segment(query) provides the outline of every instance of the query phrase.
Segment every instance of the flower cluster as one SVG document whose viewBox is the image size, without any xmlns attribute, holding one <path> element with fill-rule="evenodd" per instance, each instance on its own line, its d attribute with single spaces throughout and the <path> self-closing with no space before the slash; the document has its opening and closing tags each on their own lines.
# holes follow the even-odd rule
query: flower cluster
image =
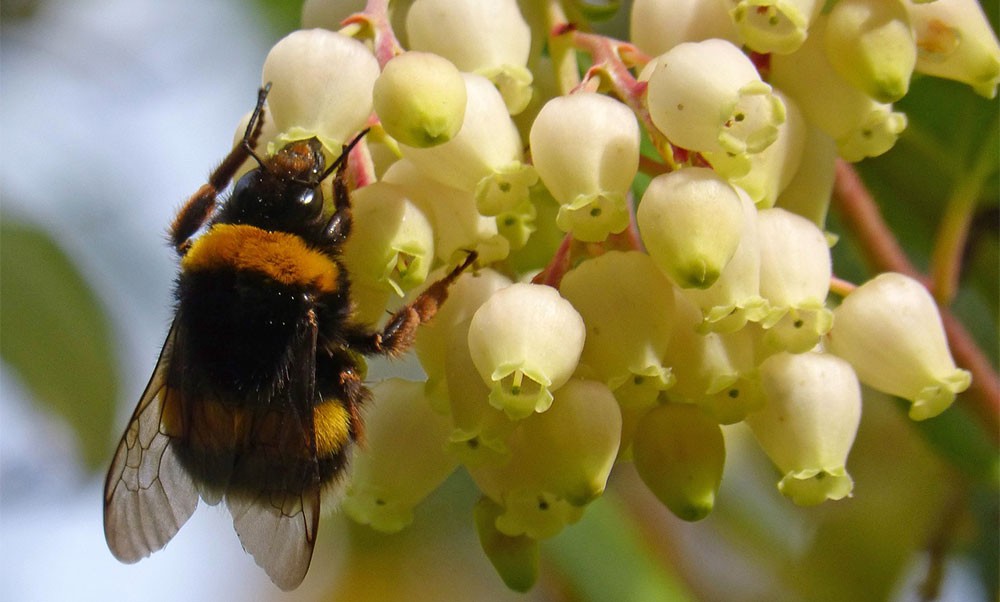
<svg viewBox="0 0 1000 602">
<path fill-rule="evenodd" d="M 306 0 L 302 29 L 279 41 L 265 61 L 263 79 L 272 83 L 261 149 L 272 150 L 288 140 L 316 135 L 333 155 L 364 126 L 372 130 L 350 159 L 357 219 L 343 257 L 353 279 L 358 316 L 372 321 L 476 250 L 478 266 L 458 279 L 435 319 L 419 331 L 415 348 L 427 381 L 390 380 L 374 386 L 366 447 L 358 452 L 342 506 L 348 515 L 379 530 L 396 531 L 411 522 L 413 507 L 459 466 L 468 472 L 483 494 L 469 518 L 500 575 L 514 589 L 530 588 L 537 573 L 537 541 L 556 535 L 601 494 L 616 463 L 631 461 L 650 490 L 678 517 L 696 521 L 712 511 L 725 459 L 724 426 L 745 421 L 781 474 L 779 491 L 801 505 L 850 496 L 853 484 L 845 465 L 861 417 L 861 384 L 910 400 L 915 421 L 939 415 L 970 382 L 969 373 L 954 366 L 935 303 L 920 282 L 891 272 L 854 287 L 834 279 L 825 219 L 837 156 L 852 162 L 890 150 L 907 121 L 891 104 L 905 95 L 913 72 L 955 79 L 993 97 L 1000 77 L 1000 48 L 975 0 L 780 0 L 634 0 L 630 44 L 587 32 L 574 3 L 460 0 L 414 0 L 391 12 L 387 1 L 370 0 L 361 12 L 349 2 Z"/>
</svg>

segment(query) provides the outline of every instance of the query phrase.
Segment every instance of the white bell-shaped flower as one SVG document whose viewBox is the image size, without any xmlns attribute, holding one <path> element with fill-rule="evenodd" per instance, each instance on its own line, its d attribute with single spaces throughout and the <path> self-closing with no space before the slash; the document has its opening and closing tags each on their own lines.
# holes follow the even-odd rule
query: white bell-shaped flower
<svg viewBox="0 0 1000 602">
<path fill-rule="evenodd" d="M 463 123 L 467 96 L 464 82 L 457 68 L 449 61 L 434 54 L 412 51 L 397 56 L 388 61 L 374 85 L 373 94 L 374 108 L 386 132 L 400 142 L 415 147 L 429 147 L 448 141 L 456 135 Z"/>
<path fill-rule="evenodd" d="M 601 242 L 610 233 L 619 233 L 628 226 L 630 214 L 625 197 L 638 170 L 640 134 L 635 115 L 624 104 L 602 94 L 582 92 L 550 99 L 542 108 L 531 127 L 530 138 L 533 164 L 546 187 L 561 206 L 556 222 L 560 228 L 587 242 Z"/>
<path fill-rule="evenodd" d="M 906 0 L 838 0 L 830 11 L 825 32 L 826 55 L 840 76 L 879 102 L 894 102 L 906 95 L 916 60 L 917 48 L 905 6 Z"/>
<path fill-rule="evenodd" d="M 825 307 L 832 271 L 832 260 L 825 235 L 816 225 L 804 218 L 780 208 L 759 210 L 757 217 L 761 263 L 761 276 L 760 293 L 769 303 L 771 311 L 764 326 L 767 330 L 763 340 L 773 349 L 799 353 L 812 349 L 829 330 L 832 324 L 832 313 Z"/>
<path fill-rule="evenodd" d="M 683 294 L 701 309 L 703 316 L 702 331 L 733 332 L 742 328 L 748 321 L 757 322 L 766 318 L 769 310 L 766 300 L 760 295 L 760 262 L 759 239 L 756 222 L 756 208 L 745 192 L 736 189 L 743 212 L 742 230 L 736 250 L 716 281 L 706 289 L 682 288 Z"/>
<path fill-rule="evenodd" d="M 879 102 L 842 78 L 828 61 L 823 40 L 826 19 L 819 17 L 814 24 L 812 34 L 794 55 L 771 55 L 771 82 L 795 100 L 806 119 L 819 127 L 836 141 L 840 156 L 849 161 L 858 161 L 866 157 L 878 156 L 891 148 L 906 125 L 906 115 L 893 111 L 891 105 Z"/>
<path fill-rule="evenodd" d="M 937 0 L 933 2 L 920 3 L 911 1 L 905 2 L 915 34 L 918 51 L 916 71 L 928 75 L 954 80 L 970 85 L 976 93 L 988 98 L 994 98 L 1000 81 L 1000 44 L 979 2 L 975 0 Z"/>
<path fill-rule="evenodd" d="M 457 135 L 447 142 L 430 148 L 416 148 L 401 144 L 400 149 L 403 157 L 411 161 L 425 175 L 445 185 L 475 193 L 477 208 L 485 215 L 496 215 L 514 209 L 529 198 L 529 187 L 537 181 L 537 174 L 532 166 L 524 164 L 521 138 L 505 107 L 499 93 L 490 82 L 481 76 L 463 72 L 466 87 L 467 101 L 463 124 Z"/>
<path fill-rule="evenodd" d="M 744 230 L 745 222 L 744 209 L 737 192 L 728 182 L 708 168 L 686 168 L 657 176 L 650 181 L 637 211 L 637 221 L 644 244 L 658 267 L 678 286 L 684 288 L 706 288 L 713 285 L 735 253 Z"/>
<path fill-rule="evenodd" d="M 374 409 L 366 419 L 366 445 L 357 450 L 352 459 L 352 474 L 341 508 L 354 520 L 384 532 L 395 532 L 409 525 L 413 517 L 413 508 L 444 481 L 457 465 L 457 461 L 443 450 L 443 444 L 451 430 L 448 418 L 433 411 L 425 397 L 423 383 L 390 378 L 373 386 Z"/>
<path fill-rule="evenodd" d="M 476 210 L 474 193 L 442 184 L 424 174 L 410 161 L 402 159 L 392 164 L 380 180 L 398 186 L 417 204 L 433 224 L 435 243 L 435 252 L 439 260 L 451 265 L 457 264 L 471 251 L 476 251 L 479 257 L 478 262 L 487 265 L 506 258 L 510 249 L 509 241 L 498 232 L 497 218 L 484 216 Z"/>
<path fill-rule="evenodd" d="M 669 388 L 675 382 L 670 370 L 663 362 L 672 329 L 674 294 L 670 283 L 657 268 L 648 255 L 636 251 L 630 252 L 612 251 L 583 262 L 564 276 L 559 291 L 578 310 L 586 325 L 587 335 L 580 363 L 588 369 L 587 375 L 599 377 L 610 388 L 621 403 L 628 406 L 651 406 L 661 391 Z"/>
<path fill-rule="evenodd" d="M 701 0 L 633 0 L 630 16 L 630 41 L 651 56 L 659 55 L 683 42 L 695 42 L 712 38 L 724 39 L 736 44 L 740 43 L 739 34 L 729 14 L 724 0 L 709 1 Z"/>
<path fill-rule="evenodd" d="M 317 137 L 329 151 L 336 155 L 351 136 L 362 128 L 372 111 L 372 91 L 379 72 L 378 62 L 364 44 L 352 38 L 325 29 L 298 30 L 281 39 L 270 51 L 265 59 L 262 80 L 273 84 L 268 97 L 269 113 L 281 134 L 280 139 L 286 141 Z"/>
<path fill-rule="evenodd" d="M 749 415 L 746 419 L 760 445 L 784 476 L 778 484 L 779 490 L 799 505 L 815 505 L 830 499 L 836 500 L 850 495 L 854 483 L 846 469 L 846 460 L 856 435 L 861 415 L 861 398 L 860 385 L 850 364 L 834 355 L 809 352 L 801 354 L 780 353 L 765 360 L 760 367 L 760 377 L 766 400 L 763 408 Z"/>
<path fill-rule="evenodd" d="M 525 534 L 538 540 L 555 535 L 566 525 L 577 521 L 582 514 L 583 507 L 602 493 L 618 453 L 622 426 L 618 404 L 607 387 L 596 381 L 572 379 L 555 393 L 556 398 L 548 412 L 532 415 L 520 421 L 508 439 L 510 458 L 505 464 L 470 467 L 469 472 L 480 489 L 505 509 L 495 522 L 498 530 L 510 536 Z"/>
<path fill-rule="evenodd" d="M 491 80 L 500 91 L 511 115 L 517 114 L 526 107 L 531 97 L 532 74 L 526 67 L 531 47 L 531 30 L 521 13 L 516 0 L 492 0 L 488 3 L 477 0 L 415 0 L 407 11 L 406 30 L 411 48 L 436 54 L 450 60 L 462 71 L 479 74 Z"/>
<path fill-rule="evenodd" d="M 390 184 L 379 182 L 356 190 L 353 194 L 353 223 L 350 237 L 344 247 L 343 258 L 353 280 L 361 285 L 390 289 L 400 296 L 425 281 L 434 257 L 433 229 L 430 222 L 417 205 L 410 200 L 402 189 Z"/>
<path fill-rule="evenodd" d="M 938 415 L 952 404 L 956 394 L 966 390 L 971 382 L 970 372 L 956 367 L 949 351 L 937 305 L 926 289 L 916 280 L 898 273 L 884 273 L 863 284 L 849 294 L 834 311 L 834 325 L 826 338 L 827 349 L 853 364 L 862 382 L 877 390 L 909 400 L 912 404 L 909 414 L 913 420 L 922 420 Z"/>
<path fill-rule="evenodd" d="M 728 41 L 711 39 L 698 42 L 681 43 L 656 58 L 656 64 L 648 79 L 647 102 L 651 119 L 656 126 L 672 143 L 690 150 L 744 155 L 759 152 L 776 140 L 778 127 L 785 119 L 784 105 L 772 92 L 771 87 L 762 81 L 756 67 L 741 50 Z"/>
<path fill-rule="evenodd" d="M 472 359 L 480 376 L 491 390 L 490 403 L 517 420 L 538 412 L 545 412 L 552 403 L 552 393 L 568 381 L 576 368 L 584 345 L 585 325 L 578 312 L 554 288 L 542 285 L 517 283 L 493 294 L 473 315 L 469 330 L 468 341 Z"/>
<path fill-rule="evenodd" d="M 695 521 L 705 518 L 712 510 L 721 481 L 725 459 L 725 444 L 720 426 L 711 416 L 696 405 L 677 403 L 667 403 L 652 409 L 641 420 L 632 443 L 634 462 L 638 473 L 645 484 L 675 515 L 684 520 Z"/>
<path fill-rule="evenodd" d="M 810 33 L 810 24 L 823 6 L 822 0 L 734 0 L 734 6 L 730 13 L 747 46 L 759 53 L 789 54 L 795 52 Z"/>
</svg>

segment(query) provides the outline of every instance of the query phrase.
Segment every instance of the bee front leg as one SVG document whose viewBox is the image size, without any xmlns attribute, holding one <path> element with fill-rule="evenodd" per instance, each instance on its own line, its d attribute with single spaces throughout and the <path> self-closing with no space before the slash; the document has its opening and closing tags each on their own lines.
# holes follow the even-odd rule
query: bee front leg
<svg viewBox="0 0 1000 602">
<path fill-rule="evenodd" d="M 411 302 L 394 313 L 381 332 L 366 332 L 348 333 L 348 342 L 351 347 L 364 354 L 371 355 L 375 354 L 393 356 L 400 355 L 412 346 L 417 327 L 433 318 L 448 296 L 448 289 L 460 275 L 476 261 L 478 254 L 472 250 L 464 261 L 445 276 L 432 284 Z"/>
<path fill-rule="evenodd" d="M 240 166 L 251 156 L 257 157 L 254 152 L 264 121 L 264 103 L 270 88 L 270 83 L 259 90 L 257 103 L 250 119 L 241 143 L 233 148 L 218 167 L 210 174 L 208 182 L 202 185 L 185 203 L 178 212 L 169 230 L 170 241 L 179 255 L 183 256 L 190 245 L 190 239 L 211 216 L 215 208 L 215 202 L 220 192 L 228 186 Z"/>
<path fill-rule="evenodd" d="M 332 246 L 338 247 L 346 241 L 352 226 L 352 209 L 349 190 L 346 178 L 347 161 L 345 157 L 340 163 L 333 181 L 332 186 L 335 207 L 335 211 L 327 223 L 325 229 L 325 236 Z"/>
</svg>

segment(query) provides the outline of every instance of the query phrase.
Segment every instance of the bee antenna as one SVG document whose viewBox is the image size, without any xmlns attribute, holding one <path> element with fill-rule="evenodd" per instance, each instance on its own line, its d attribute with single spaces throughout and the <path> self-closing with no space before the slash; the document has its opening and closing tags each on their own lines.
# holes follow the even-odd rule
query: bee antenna
<svg viewBox="0 0 1000 602">
<path fill-rule="evenodd" d="M 342 154 L 325 170 L 320 179 L 320 181 L 324 180 L 336 170 L 341 164 L 347 160 L 347 157 L 351 151 L 370 130 L 370 128 L 366 128 L 358 134 L 347 144 L 342 147 Z"/>
</svg>

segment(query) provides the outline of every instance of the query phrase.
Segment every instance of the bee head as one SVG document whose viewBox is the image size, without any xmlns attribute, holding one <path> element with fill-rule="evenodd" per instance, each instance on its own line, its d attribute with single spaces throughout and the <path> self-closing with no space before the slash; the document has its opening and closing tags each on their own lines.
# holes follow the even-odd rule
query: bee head
<svg viewBox="0 0 1000 602">
<path fill-rule="evenodd" d="M 320 141 L 314 137 L 304 140 L 293 141 L 284 146 L 268 160 L 267 165 L 262 167 L 280 178 L 291 180 L 313 187 L 318 186 L 325 173 L 325 159 Z"/>
</svg>

